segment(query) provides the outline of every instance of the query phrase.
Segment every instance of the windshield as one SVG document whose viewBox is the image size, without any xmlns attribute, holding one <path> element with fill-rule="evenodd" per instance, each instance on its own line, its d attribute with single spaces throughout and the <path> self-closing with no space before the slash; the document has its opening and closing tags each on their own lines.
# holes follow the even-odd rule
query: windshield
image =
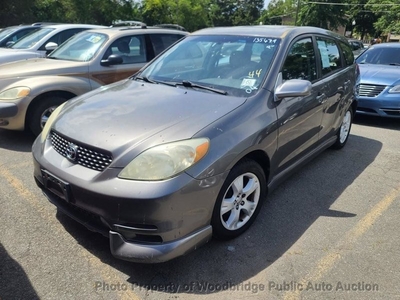
<svg viewBox="0 0 400 300">
<path fill-rule="evenodd" d="M 372 47 L 367 50 L 359 56 L 356 60 L 357 63 L 362 64 L 377 64 L 396 65 L 400 65 L 400 47 Z"/>
<path fill-rule="evenodd" d="M 28 49 L 32 47 L 37 43 L 45 36 L 55 29 L 53 28 L 43 28 L 30 34 L 24 37 L 19 40 L 13 45 L 12 44 L 11 48 L 16 49 Z"/>
<path fill-rule="evenodd" d="M 0 40 L 1 40 L 6 37 L 11 33 L 17 30 L 18 29 L 14 27 L 12 28 L 8 28 L 4 29 L 1 31 L 0 32 Z"/>
<path fill-rule="evenodd" d="M 217 36 L 190 36 L 178 43 L 158 58 L 145 69 L 139 76 L 158 82 L 162 82 L 170 84 L 182 84 L 186 87 L 190 87 L 197 88 L 193 85 L 199 85 L 224 91 L 228 94 L 244 97 L 255 94 L 266 76 L 279 44 L 280 40 L 275 38 L 261 37 L 237 36 Z M 203 89 L 202 90 L 209 92 L 209 90 Z"/>
<path fill-rule="evenodd" d="M 108 36 L 104 34 L 99 33 L 87 32 L 83 32 L 74 36 L 55 50 L 48 56 L 49 58 L 65 60 L 78 61 L 87 61 L 91 60 L 101 47 L 108 38 Z"/>
</svg>

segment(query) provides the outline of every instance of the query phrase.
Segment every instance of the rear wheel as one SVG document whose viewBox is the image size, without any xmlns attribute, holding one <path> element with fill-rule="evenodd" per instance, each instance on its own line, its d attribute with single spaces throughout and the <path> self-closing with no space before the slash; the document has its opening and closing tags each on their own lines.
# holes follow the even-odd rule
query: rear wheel
<svg viewBox="0 0 400 300">
<path fill-rule="evenodd" d="M 353 114 L 351 106 L 350 106 L 344 115 L 342 121 L 342 123 L 337 133 L 337 138 L 335 144 L 331 147 L 335 149 L 340 149 L 344 147 L 347 141 L 350 134 L 351 127 L 353 118 Z"/>
<path fill-rule="evenodd" d="M 235 166 L 231 171 L 222 187 L 217 199 L 214 209 L 212 219 L 213 234 L 216 238 L 223 239 L 230 239 L 238 236 L 248 229 L 255 219 L 261 209 L 262 203 L 266 196 L 266 181 L 264 171 L 255 161 L 246 159 Z"/>
<path fill-rule="evenodd" d="M 30 111 L 28 118 L 28 125 L 29 129 L 35 136 L 39 135 L 51 114 L 60 104 L 64 103 L 67 99 L 57 96 L 53 96 L 55 97 L 51 97 L 40 99 Z"/>
</svg>

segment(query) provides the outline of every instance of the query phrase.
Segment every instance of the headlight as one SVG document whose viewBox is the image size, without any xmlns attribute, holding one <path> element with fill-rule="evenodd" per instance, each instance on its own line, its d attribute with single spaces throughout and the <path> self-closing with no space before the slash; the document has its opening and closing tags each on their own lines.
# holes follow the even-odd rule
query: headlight
<svg viewBox="0 0 400 300">
<path fill-rule="evenodd" d="M 389 89 L 388 93 L 400 93 L 400 85 L 397 85 Z"/>
<path fill-rule="evenodd" d="M 59 114 L 64 106 L 67 102 L 64 102 L 53 111 L 47 121 L 41 133 L 41 142 L 43 143 L 46 139 L 52 125 Z"/>
<path fill-rule="evenodd" d="M 16 87 L 4 91 L 0 93 L 0 100 L 13 100 L 24 97 L 29 95 L 30 91 L 30 88 L 26 87 Z"/>
<path fill-rule="evenodd" d="M 186 140 L 156 146 L 145 151 L 140 154 L 134 159 L 122 170 L 118 176 L 119 178 L 135 180 L 163 180 L 172 177 L 188 168 L 205 156 L 209 148 L 209 140 L 205 138 Z"/>
</svg>

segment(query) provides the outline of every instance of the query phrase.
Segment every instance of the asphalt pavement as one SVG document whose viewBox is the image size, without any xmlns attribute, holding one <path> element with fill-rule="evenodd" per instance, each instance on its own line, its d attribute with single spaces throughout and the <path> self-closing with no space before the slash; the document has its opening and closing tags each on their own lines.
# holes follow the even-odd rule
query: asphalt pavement
<svg viewBox="0 0 400 300">
<path fill-rule="evenodd" d="M 400 299 L 400 230 L 400 120 L 357 117 L 347 144 L 341 151 L 327 150 L 271 193 L 252 228 L 235 240 L 222 242 L 213 240 L 190 254 L 163 264 L 138 264 L 117 260 L 109 252 L 108 239 L 87 229 L 61 213 L 43 196 L 33 181 L 31 147 L 34 138 L 24 133 L 0 130 L 0 299 L 204 299 L 314 299 Z"/>
</svg>

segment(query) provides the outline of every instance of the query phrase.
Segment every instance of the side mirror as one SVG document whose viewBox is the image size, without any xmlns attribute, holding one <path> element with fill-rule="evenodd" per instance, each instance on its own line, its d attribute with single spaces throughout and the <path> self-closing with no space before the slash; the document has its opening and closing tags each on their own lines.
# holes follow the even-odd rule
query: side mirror
<svg viewBox="0 0 400 300">
<path fill-rule="evenodd" d="M 123 57 L 121 55 L 117 54 L 111 54 L 107 59 L 103 60 L 102 59 L 100 63 L 102 66 L 106 66 L 122 64 L 123 62 Z"/>
<path fill-rule="evenodd" d="M 14 41 L 9 41 L 6 43 L 6 47 L 8 48 L 12 47 L 15 43 Z"/>
<path fill-rule="evenodd" d="M 307 96 L 311 94 L 312 86 L 311 82 L 307 80 L 295 79 L 290 80 L 286 81 L 275 88 L 275 101 L 279 101 L 287 97 L 303 97 Z"/>
<path fill-rule="evenodd" d="M 45 45 L 46 52 L 50 52 L 54 50 L 58 47 L 58 44 L 53 42 L 50 42 Z"/>
</svg>

